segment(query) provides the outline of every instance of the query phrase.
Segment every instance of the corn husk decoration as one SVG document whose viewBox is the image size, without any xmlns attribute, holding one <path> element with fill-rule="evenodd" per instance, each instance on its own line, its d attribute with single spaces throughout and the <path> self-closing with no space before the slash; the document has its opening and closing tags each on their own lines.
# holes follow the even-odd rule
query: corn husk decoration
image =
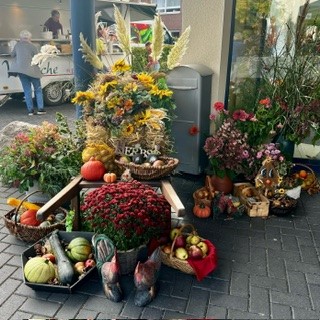
<svg viewBox="0 0 320 320">
<path fill-rule="evenodd" d="M 114 14 L 116 26 L 116 36 L 119 42 L 119 44 L 126 56 L 129 56 L 131 53 L 130 36 L 130 32 L 127 30 L 126 23 L 119 10 L 115 4 L 114 7 Z"/>
<path fill-rule="evenodd" d="M 179 65 L 182 59 L 182 58 L 186 52 L 188 43 L 189 43 L 189 38 L 191 29 L 189 25 L 178 39 L 173 47 L 170 52 L 167 59 L 167 66 L 169 70 L 171 70 Z"/>
<path fill-rule="evenodd" d="M 104 66 L 104 65 L 95 52 L 89 46 L 84 38 L 82 33 L 80 33 L 80 43 L 81 49 L 80 47 L 79 51 L 82 51 L 83 55 L 84 56 L 82 56 L 85 61 L 89 63 L 95 68 L 99 70 L 103 70 Z"/>
<path fill-rule="evenodd" d="M 164 37 L 164 32 L 163 28 L 162 21 L 159 15 L 156 15 L 154 19 L 153 25 L 152 28 L 152 51 L 151 55 L 153 60 L 159 60 L 161 56 L 163 51 Z"/>
</svg>

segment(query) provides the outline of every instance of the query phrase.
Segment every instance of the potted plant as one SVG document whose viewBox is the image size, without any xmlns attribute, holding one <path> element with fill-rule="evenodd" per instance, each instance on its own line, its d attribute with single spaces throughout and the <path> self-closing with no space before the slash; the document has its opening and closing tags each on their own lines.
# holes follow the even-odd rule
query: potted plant
<svg viewBox="0 0 320 320">
<path fill-rule="evenodd" d="M 111 239 L 118 252 L 120 263 L 125 263 L 129 265 L 122 265 L 121 269 L 126 273 L 133 271 L 136 265 L 138 252 L 141 248 L 147 246 L 151 240 L 156 240 L 162 237 L 168 237 L 171 227 L 171 207 L 163 195 L 157 193 L 153 187 L 135 180 L 128 182 L 109 183 L 84 194 L 80 208 L 81 226 L 81 230 L 93 232 L 105 235 Z M 133 259 L 127 259 L 128 255 L 133 256 Z"/>
<path fill-rule="evenodd" d="M 258 120 L 259 114 L 249 113 L 242 109 L 236 110 L 232 112 L 224 109 L 224 105 L 220 102 L 216 102 L 213 106 L 213 112 L 209 118 L 214 122 L 215 132 L 206 139 L 204 149 L 209 159 L 209 166 L 207 172 L 210 175 L 218 176 L 220 178 L 227 176 L 233 179 L 240 176 L 244 179 L 248 180 L 252 180 L 256 175 L 266 157 L 271 157 L 281 174 L 285 175 L 289 167 L 289 163 L 276 144 L 265 141 L 267 135 L 272 133 L 272 124 L 262 122 Z"/>
<path fill-rule="evenodd" d="M 45 121 L 41 125 L 31 128 L 25 133 L 20 133 L 16 135 L 10 145 L 4 147 L 0 161 L 0 178 L 3 184 L 18 186 L 20 192 L 27 191 L 36 184 L 38 184 L 37 188 L 41 191 L 52 196 L 59 192 L 64 186 L 68 184 L 71 178 L 79 174 L 82 162 L 81 153 L 82 149 L 81 142 L 81 133 L 80 126 L 75 134 L 69 128 L 65 117 L 58 112 L 56 118 L 58 124 L 53 124 Z"/>
</svg>

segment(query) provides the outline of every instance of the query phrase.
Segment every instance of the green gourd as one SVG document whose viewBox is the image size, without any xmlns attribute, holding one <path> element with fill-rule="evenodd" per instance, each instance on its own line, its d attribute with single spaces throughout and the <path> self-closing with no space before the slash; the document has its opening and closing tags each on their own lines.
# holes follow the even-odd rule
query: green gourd
<svg viewBox="0 0 320 320">
<path fill-rule="evenodd" d="M 75 275 L 74 269 L 72 264 L 66 255 L 64 249 L 62 248 L 58 234 L 58 230 L 55 230 L 51 235 L 49 238 L 49 241 L 54 255 L 56 259 L 57 269 L 59 281 L 63 284 L 71 284 Z"/>
<path fill-rule="evenodd" d="M 69 244 L 66 251 L 68 256 L 71 260 L 75 262 L 84 261 L 88 259 L 90 254 L 92 253 L 92 248 L 90 242 L 85 238 L 81 237 L 77 237 L 72 240 Z"/>
<path fill-rule="evenodd" d="M 65 219 L 65 215 L 62 213 L 57 213 L 55 216 L 55 222 L 53 223 L 58 223 L 63 221 Z"/>
<path fill-rule="evenodd" d="M 24 275 L 27 281 L 37 283 L 48 283 L 49 281 L 50 280 L 55 278 L 55 269 L 53 264 L 50 260 L 40 257 L 34 257 L 30 259 L 29 259 L 25 265 L 24 268 Z"/>
</svg>

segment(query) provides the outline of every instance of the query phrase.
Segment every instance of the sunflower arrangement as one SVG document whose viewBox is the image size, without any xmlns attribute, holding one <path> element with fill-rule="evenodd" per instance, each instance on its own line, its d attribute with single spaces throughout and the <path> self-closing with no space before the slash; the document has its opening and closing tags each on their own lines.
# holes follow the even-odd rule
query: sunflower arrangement
<svg viewBox="0 0 320 320">
<path fill-rule="evenodd" d="M 85 41 L 82 35 L 80 35 L 81 49 L 84 59 L 93 64 L 99 71 L 87 91 L 81 91 L 77 92 L 72 102 L 81 106 L 87 132 L 87 144 L 94 143 L 105 144 L 114 149 L 117 154 L 124 147 L 138 147 L 147 150 L 153 150 L 162 155 L 169 155 L 172 151 L 173 142 L 170 134 L 171 123 L 173 118 L 175 106 L 172 96 L 173 92 L 167 87 L 166 74 L 162 72 L 143 72 L 137 73 L 132 71 L 131 61 L 130 34 L 126 28 L 126 24 L 118 9 L 114 5 L 114 14 L 116 22 L 116 36 L 123 51 L 124 57 L 108 68 L 108 72 L 102 67 L 98 57 Z M 168 55 L 168 66 L 176 67 L 186 50 L 190 28 L 187 28 L 183 36 L 171 49 L 172 53 Z M 154 59 L 159 59 L 162 53 L 164 43 L 162 28 L 162 20 L 156 15 L 153 26 L 154 30 L 152 44 Z"/>
<path fill-rule="evenodd" d="M 134 74 L 130 73 L 130 66 L 121 61 L 114 65 L 111 72 L 98 74 L 89 89 L 84 92 L 77 92 L 73 101 L 78 104 L 83 106 L 83 115 L 87 125 L 88 137 L 92 136 L 92 140 L 111 144 L 115 149 L 120 140 L 128 146 L 133 146 L 138 144 L 145 149 L 157 150 L 164 154 L 171 151 L 170 124 L 175 106 L 172 97 L 173 92 L 168 89 L 164 76 L 144 73 Z"/>
</svg>

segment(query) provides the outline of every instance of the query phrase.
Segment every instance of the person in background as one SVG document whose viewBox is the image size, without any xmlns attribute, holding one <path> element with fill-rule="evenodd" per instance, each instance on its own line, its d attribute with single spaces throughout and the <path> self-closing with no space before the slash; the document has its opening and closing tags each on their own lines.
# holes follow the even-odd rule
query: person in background
<svg viewBox="0 0 320 320">
<path fill-rule="evenodd" d="M 26 105 L 28 110 L 28 115 L 31 116 L 35 114 L 33 103 L 32 94 L 32 85 L 35 94 L 37 105 L 38 110 L 37 114 L 41 115 L 46 113 L 44 107 L 43 97 L 40 79 L 42 76 L 40 69 L 38 65 L 31 65 L 32 57 L 38 53 L 38 49 L 35 45 L 31 43 L 31 39 L 32 35 L 29 31 L 25 30 L 20 32 L 20 41 L 16 43 L 10 55 L 15 58 L 13 62 L 9 71 L 9 75 L 19 76 L 24 92 Z"/>
<path fill-rule="evenodd" d="M 63 33 L 63 27 L 59 20 L 60 19 L 60 15 L 59 11 L 55 10 L 52 10 L 51 12 L 51 16 L 44 24 L 44 30 L 42 31 L 52 31 L 54 40 L 55 39 L 57 39 L 59 35 L 59 29 L 62 35 Z"/>
<path fill-rule="evenodd" d="M 147 66 L 147 70 L 152 72 L 153 71 L 159 71 L 160 67 L 160 63 L 152 58 L 152 53 L 151 42 L 147 42 L 145 45 L 145 47 L 147 52 L 148 58 L 147 56 L 148 61 Z"/>
</svg>

